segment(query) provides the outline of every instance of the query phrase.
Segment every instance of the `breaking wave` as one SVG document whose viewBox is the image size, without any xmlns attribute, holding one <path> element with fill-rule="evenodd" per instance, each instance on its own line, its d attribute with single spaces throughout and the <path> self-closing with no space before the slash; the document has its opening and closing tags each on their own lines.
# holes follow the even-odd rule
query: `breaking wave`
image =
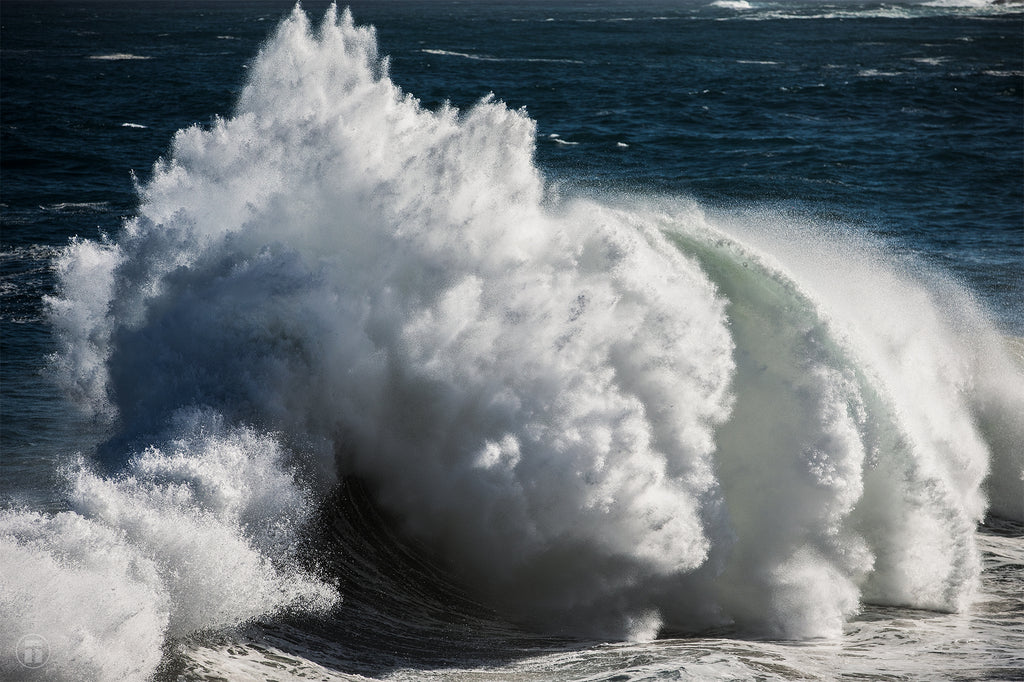
<svg viewBox="0 0 1024 682">
<path fill-rule="evenodd" d="M 1024 520 L 1024 375 L 968 291 L 856 234 L 771 211 L 714 215 L 685 200 L 632 196 L 556 196 L 534 165 L 535 123 L 491 97 L 466 110 L 426 110 L 390 80 L 373 32 L 331 9 L 317 27 L 296 7 L 257 56 L 233 116 L 180 131 L 140 192 L 139 212 L 108 240 L 74 240 L 56 260 L 61 286 L 48 308 L 61 348 L 52 365 L 68 392 L 113 429 L 97 463 L 76 462 L 68 470 L 70 511 L 50 516 L 10 510 L 0 517 L 8 638 L 26 631 L 53 631 L 57 671 L 87 662 L 106 678 L 153 671 L 165 640 L 282 611 L 328 612 L 339 600 L 329 569 L 310 556 L 311 515 L 336 485 L 357 479 L 400 538 L 429 549 L 451 582 L 508 621 L 542 632 L 634 640 L 727 624 L 747 634 L 789 638 L 834 637 L 864 601 L 940 610 L 964 608 L 979 578 L 974 528 L 987 512 Z M 90 599 L 99 585 L 112 585 L 111 600 Z M 108 670 L 128 660 L 134 671 Z"/>
</svg>

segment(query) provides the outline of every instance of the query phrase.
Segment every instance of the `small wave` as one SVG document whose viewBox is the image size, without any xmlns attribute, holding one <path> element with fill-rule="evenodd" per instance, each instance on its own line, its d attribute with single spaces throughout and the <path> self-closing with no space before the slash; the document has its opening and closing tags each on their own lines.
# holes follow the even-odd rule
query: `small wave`
<svg viewBox="0 0 1024 682">
<path fill-rule="evenodd" d="M 620 17 L 586 18 L 575 18 L 567 20 L 572 23 L 583 24 L 593 24 L 614 23 L 644 21 L 664 21 L 678 19 L 681 17 L 659 15 L 655 16 Z M 529 19 L 512 19 L 511 21 L 519 23 L 533 23 L 539 20 Z M 541 20 L 544 23 L 553 22 L 557 20 L 553 18 Z"/>
<path fill-rule="evenodd" d="M 94 60 L 115 61 L 146 60 L 152 59 L 150 56 L 138 55 L 130 53 L 114 53 L 110 54 L 91 55 L 87 58 Z"/>
<path fill-rule="evenodd" d="M 922 3 L 922 5 L 928 7 L 953 8 L 975 8 L 979 9 L 992 7 L 997 5 L 1001 5 L 1006 3 L 997 3 L 990 0 L 932 0 Z"/>
<path fill-rule="evenodd" d="M 779 65 L 781 62 L 766 60 L 737 60 L 737 64 L 763 65 Z"/>
<path fill-rule="evenodd" d="M 884 71 L 876 69 L 865 69 L 858 72 L 857 76 L 863 78 L 895 77 L 905 75 L 905 72 L 893 71 Z"/>
<path fill-rule="evenodd" d="M 424 48 L 420 50 L 423 53 L 442 56 L 456 57 L 478 61 L 499 62 L 553 63 L 578 64 L 583 64 L 583 61 L 570 59 L 550 58 L 505 58 L 486 55 L 453 51 L 437 49 Z"/>
<path fill-rule="evenodd" d="M 742 15 L 742 19 L 759 20 L 827 20 L 861 18 L 896 18 L 901 19 L 913 16 L 902 7 L 893 7 L 870 11 L 833 11 L 822 13 L 799 14 L 788 11 L 773 11 L 761 13 L 751 13 Z"/>
<path fill-rule="evenodd" d="M 752 9 L 752 5 L 745 0 L 716 0 L 710 4 L 711 6 L 737 10 L 747 10 Z"/>
<path fill-rule="evenodd" d="M 504 61 L 504 60 L 490 56 L 436 49 L 426 49 L 420 49 L 423 53 L 441 56 L 461 57 L 462 58 L 483 61 Z"/>
<path fill-rule="evenodd" d="M 549 140 L 558 144 L 569 146 L 577 145 L 580 143 L 572 141 L 568 141 L 561 139 L 560 134 L 556 133 L 551 133 L 547 136 Z"/>
<path fill-rule="evenodd" d="M 755 6 L 735 17 L 721 17 L 717 20 L 727 21 L 732 19 L 753 20 L 828 20 L 861 18 L 882 19 L 901 19 L 949 14 L 967 16 L 987 16 L 995 14 L 1017 14 L 1024 10 L 1024 4 L 1017 2 L 990 2 L 983 0 L 937 0 L 914 5 L 907 4 L 860 8 L 844 8 L 832 7 L 825 11 L 815 11 L 810 6 L 802 11 L 798 8 L 768 9 L 761 10 Z M 727 6 L 732 0 L 719 0 L 722 4 L 715 2 L 711 6 Z"/>
<path fill-rule="evenodd" d="M 41 210 L 49 212 L 70 213 L 98 212 L 109 206 L 109 202 L 103 202 L 62 202 L 43 206 L 39 206 Z"/>
<path fill-rule="evenodd" d="M 38 302 L 48 291 L 53 280 L 54 260 L 63 251 L 57 247 L 39 244 L 33 244 L 11 248 L 0 249 L 0 322 L 14 324 L 28 324 L 40 322 L 43 318 Z"/>
<path fill-rule="evenodd" d="M 128 122 L 121 123 L 121 127 L 127 128 L 140 129 L 146 129 L 148 126 L 140 124 Z"/>
<path fill-rule="evenodd" d="M 0 262 L 8 261 L 37 260 L 49 260 L 55 257 L 61 253 L 63 249 L 52 246 L 40 244 L 32 244 L 25 246 L 20 246 L 8 249 L 0 249 Z"/>
</svg>

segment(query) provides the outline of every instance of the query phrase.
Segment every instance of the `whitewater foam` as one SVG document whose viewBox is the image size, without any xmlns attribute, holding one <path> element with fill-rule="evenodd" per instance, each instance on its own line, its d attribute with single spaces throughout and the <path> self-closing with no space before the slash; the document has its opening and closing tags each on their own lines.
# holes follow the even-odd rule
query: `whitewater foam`
<svg viewBox="0 0 1024 682">
<path fill-rule="evenodd" d="M 140 192 L 139 214 L 106 241 L 74 240 L 57 261 L 61 292 L 48 302 L 61 347 L 53 368 L 71 394 L 120 433 L 103 451 L 110 467 L 127 460 L 124 474 L 107 478 L 84 468 L 72 476 L 73 525 L 32 534 L 18 515 L 6 536 L 28 562 L 70 572 L 54 543 L 96 525 L 125 559 L 95 569 L 157 595 L 149 631 L 175 635 L 252 618 L 260 608 L 329 604 L 332 590 L 299 568 L 290 552 L 313 493 L 345 475 L 363 478 L 405 533 L 440 554 L 466 589 L 511 619 L 545 631 L 634 639 L 728 623 L 754 633 L 800 638 L 838 635 L 863 600 L 942 610 L 965 608 L 978 578 L 974 526 L 985 513 L 984 474 L 993 511 L 1022 519 L 1024 380 L 975 302 L 959 287 L 871 244 L 781 215 L 707 216 L 694 203 L 636 198 L 553 198 L 533 162 L 536 124 L 490 96 L 468 110 L 427 111 L 390 81 L 373 32 L 331 9 L 316 28 L 297 7 L 257 56 L 232 117 L 180 131 Z M 285 471 L 298 458 L 311 474 L 302 487 Z M 224 595 L 226 607 L 211 613 L 200 604 L 208 593 Z M 78 578 L 68 578 L 67 603 L 79 598 Z M 224 552 L 238 567 L 225 578 Z M 55 612 L 43 604 L 18 613 Z"/>
<path fill-rule="evenodd" d="M 60 679 L 122 679 L 147 677 L 156 670 L 165 638 L 233 625 L 291 608 L 324 612 L 338 600 L 334 589 L 301 567 L 298 555 L 300 532 L 312 508 L 308 493 L 298 487 L 293 474 L 281 468 L 282 451 L 276 441 L 243 428 L 229 428 L 213 413 L 182 411 L 174 417 L 168 442 L 135 455 L 117 477 L 101 476 L 80 460 L 67 468 L 70 510 L 48 517 L 34 512 L 9 510 L 0 513 L 1 562 L 4 588 L 0 594 L 0 670 L 13 675 L 20 668 L 10 656 L 25 633 L 44 633 L 51 650 L 46 673 Z"/>
</svg>

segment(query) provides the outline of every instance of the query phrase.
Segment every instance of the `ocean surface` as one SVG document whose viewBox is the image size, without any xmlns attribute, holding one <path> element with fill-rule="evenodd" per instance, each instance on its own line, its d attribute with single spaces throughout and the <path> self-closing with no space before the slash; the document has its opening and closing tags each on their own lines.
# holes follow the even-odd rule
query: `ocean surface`
<svg viewBox="0 0 1024 682">
<path fill-rule="evenodd" d="M 4 0 L 0 10 L 0 678 L 15 680 L 807 680 L 1024 680 L 1024 6 L 1014 2 L 506 1 L 386 0 L 335 7 L 323 2 Z"/>
</svg>

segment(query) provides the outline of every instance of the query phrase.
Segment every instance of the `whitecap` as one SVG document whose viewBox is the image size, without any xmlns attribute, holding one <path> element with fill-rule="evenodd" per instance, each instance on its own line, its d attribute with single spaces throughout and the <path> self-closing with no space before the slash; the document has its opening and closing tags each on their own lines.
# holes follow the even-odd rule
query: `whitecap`
<svg viewBox="0 0 1024 682">
<path fill-rule="evenodd" d="M 139 55 L 128 53 L 112 53 L 110 54 L 105 54 L 91 55 L 87 58 L 94 60 L 117 61 L 148 60 L 152 58 L 148 56 Z"/>
<path fill-rule="evenodd" d="M 101 202 L 60 202 L 39 207 L 40 209 L 51 212 L 72 213 L 80 213 L 100 211 L 108 207 L 110 202 L 103 201 Z"/>
<path fill-rule="evenodd" d="M 746 0 L 716 0 L 710 4 L 711 6 L 737 10 L 748 10 L 754 7 Z"/>
</svg>

